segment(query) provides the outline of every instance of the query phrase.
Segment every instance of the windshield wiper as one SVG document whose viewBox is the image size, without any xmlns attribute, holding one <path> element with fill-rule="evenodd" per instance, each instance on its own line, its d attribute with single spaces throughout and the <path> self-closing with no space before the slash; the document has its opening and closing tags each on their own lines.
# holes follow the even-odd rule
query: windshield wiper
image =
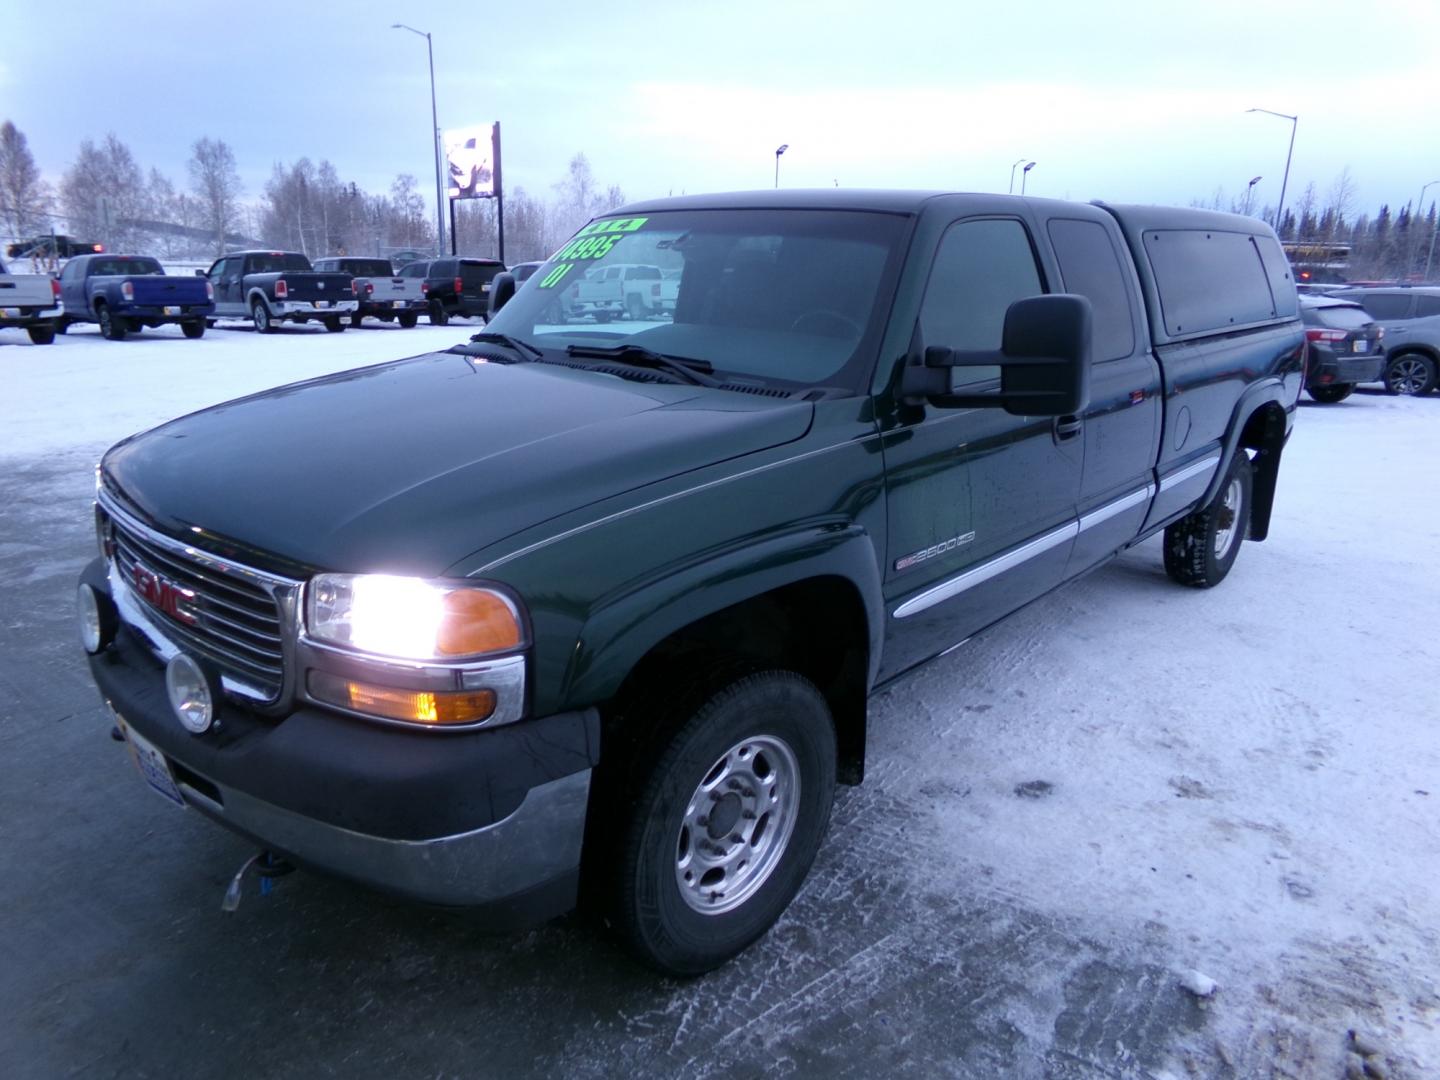
<svg viewBox="0 0 1440 1080">
<path fill-rule="evenodd" d="M 713 377 L 713 365 L 707 361 L 660 353 L 636 343 L 627 343 L 611 347 L 575 345 L 567 347 L 566 352 L 570 357 L 603 359 L 631 365 L 663 371 L 689 383 L 710 387 L 724 386 L 723 380 Z"/>
<path fill-rule="evenodd" d="M 537 360 L 543 357 L 543 351 L 532 343 L 511 337 L 502 333 L 484 331 L 474 335 L 469 339 L 474 343 L 483 343 L 499 345 L 510 349 L 523 355 L 527 353 Z"/>
</svg>

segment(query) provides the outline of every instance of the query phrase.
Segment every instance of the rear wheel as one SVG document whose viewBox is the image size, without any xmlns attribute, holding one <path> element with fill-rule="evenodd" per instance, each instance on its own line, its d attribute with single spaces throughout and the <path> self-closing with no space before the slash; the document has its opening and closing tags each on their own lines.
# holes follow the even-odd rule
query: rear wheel
<svg viewBox="0 0 1440 1080">
<path fill-rule="evenodd" d="M 640 958 L 669 974 L 692 977 L 721 965 L 762 936 L 785 910 L 805 879 L 826 830 L 835 788 L 836 746 L 833 723 L 826 702 L 812 683 L 791 671 L 770 671 L 741 677 L 697 696 L 698 706 L 681 707 L 655 730 L 653 766 L 630 785 L 627 814 L 614 815 L 620 831 L 613 846 L 614 908 L 618 928 Z"/>
<path fill-rule="evenodd" d="M 1248 527 L 1251 502 L 1251 464 L 1242 449 L 1237 451 L 1217 494 L 1209 504 L 1166 528 L 1164 535 L 1164 565 L 1169 576 L 1178 583 L 1197 588 L 1210 588 L 1222 581 L 1232 568 Z"/>
<path fill-rule="evenodd" d="M 1339 403 L 1349 397 L 1355 388 L 1355 384 L 1335 384 L 1327 386 L 1317 386 L 1308 388 L 1308 392 L 1312 399 L 1318 403 L 1327 404 Z"/>
<path fill-rule="evenodd" d="M 418 324 L 418 315 L 414 313 L 403 313 L 397 316 L 399 326 L 406 329 L 413 328 Z"/>
<path fill-rule="evenodd" d="M 256 332 L 261 333 L 272 333 L 274 328 L 268 308 L 263 301 L 257 298 L 252 304 L 251 315 Z"/>
<path fill-rule="evenodd" d="M 1396 355 L 1387 362 L 1382 377 L 1387 392 L 1398 395 L 1417 396 L 1430 392 L 1436 386 L 1436 365 L 1428 356 L 1413 352 Z"/>
<path fill-rule="evenodd" d="M 206 322 L 202 320 L 195 320 L 185 322 L 181 324 L 182 332 L 185 337 L 189 339 L 196 339 L 203 336 L 206 329 Z"/>
<path fill-rule="evenodd" d="M 126 320 L 112 314 L 107 304 L 98 304 L 96 308 L 97 318 L 102 336 L 109 340 L 116 341 L 124 340 L 128 331 L 128 325 Z"/>
<path fill-rule="evenodd" d="M 362 324 L 364 316 L 358 312 L 350 315 L 349 320 L 349 325 L 354 328 L 359 328 Z"/>
<path fill-rule="evenodd" d="M 447 326 L 449 321 L 449 315 L 440 300 L 430 300 L 429 309 L 429 319 L 432 325 L 441 326 Z"/>
<path fill-rule="evenodd" d="M 343 332 L 346 328 L 345 323 L 340 316 L 327 316 L 323 321 L 325 328 L 327 332 L 336 333 Z"/>
<path fill-rule="evenodd" d="M 61 317 L 53 323 L 55 333 L 63 335 L 67 332 L 70 321 L 67 317 Z"/>
<path fill-rule="evenodd" d="M 645 316 L 644 307 L 638 295 L 632 293 L 627 297 L 626 302 L 627 314 L 632 321 L 641 321 Z"/>
<path fill-rule="evenodd" d="M 52 324 L 32 325 L 26 328 L 29 339 L 34 345 L 48 345 L 53 343 L 56 332 L 56 326 Z"/>
</svg>

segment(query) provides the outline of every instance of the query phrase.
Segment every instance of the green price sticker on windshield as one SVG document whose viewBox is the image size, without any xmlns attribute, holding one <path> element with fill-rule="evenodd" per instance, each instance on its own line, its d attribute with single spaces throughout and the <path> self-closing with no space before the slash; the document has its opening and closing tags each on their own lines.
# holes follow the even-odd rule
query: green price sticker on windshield
<svg viewBox="0 0 1440 1080">
<path fill-rule="evenodd" d="M 538 287 L 542 289 L 552 289 L 560 286 L 575 268 L 578 262 L 600 259 L 609 253 L 622 238 L 641 229 L 649 218 L 639 217 L 598 220 L 582 228 L 569 243 L 551 258 L 553 265 L 540 281 Z"/>
</svg>

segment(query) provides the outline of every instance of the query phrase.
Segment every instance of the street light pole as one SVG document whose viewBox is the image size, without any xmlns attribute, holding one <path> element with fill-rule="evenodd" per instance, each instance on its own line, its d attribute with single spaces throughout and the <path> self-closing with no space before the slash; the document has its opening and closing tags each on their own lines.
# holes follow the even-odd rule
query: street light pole
<svg viewBox="0 0 1440 1080">
<path fill-rule="evenodd" d="M 1014 180 L 1015 171 L 1018 166 L 1029 160 L 1022 157 L 1012 164 L 1008 189 L 1006 193 L 1013 194 Z"/>
<path fill-rule="evenodd" d="M 1423 207 L 1424 196 L 1429 187 L 1440 184 L 1440 180 L 1433 180 L 1423 185 L 1417 202 L 1415 211 L 1411 219 L 1411 230 L 1416 229 L 1416 222 L 1424 214 Z M 1430 262 L 1434 249 L 1434 234 L 1433 232 L 1427 257 L 1424 281 L 1428 281 Z M 1416 252 L 1418 253 L 1418 231 L 1417 234 Z M 1440 222 L 1437 222 L 1437 227 L 1440 227 Z"/>
<path fill-rule="evenodd" d="M 778 189 L 778 181 L 780 158 L 788 149 L 788 144 L 781 144 L 775 151 L 775 188 Z"/>
<path fill-rule="evenodd" d="M 432 139 L 435 161 L 437 231 L 437 254 L 443 255 L 445 246 L 444 241 L 445 236 L 440 138 L 436 100 L 433 58 L 433 43 L 430 33 L 421 31 L 404 24 L 392 24 L 391 28 L 407 30 L 425 38 L 427 42 L 432 106 Z"/>
<path fill-rule="evenodd" d="M 1274 226 L 1277 236 L 1280 232 L 1283 222 L 1283 209 L 1296 132 L 1298 125 L 1298 116 L 1276 112 L 1271 110 L 1260 108 L 1252 108 L 1245 111 L 1252 113 L 1259 112 L 1290 120 L 1292 124 L 1292 128 L 1279 202 L 1274 221 Z"/>
<path fill-rule="evenodd" d="M 1028 173 L 1036 166 L 1037 162 L 1031 161 L 1022 168 L 1022 189 L 1021 193 L 1023 197 L 1026 192 L 1026 185 L 1028 178 Z"/>
</svg>

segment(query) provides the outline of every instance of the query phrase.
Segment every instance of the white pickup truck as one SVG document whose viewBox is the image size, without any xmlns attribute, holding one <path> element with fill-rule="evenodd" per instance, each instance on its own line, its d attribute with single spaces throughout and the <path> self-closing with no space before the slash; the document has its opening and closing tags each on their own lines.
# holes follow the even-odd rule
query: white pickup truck
<svg viewBox="0 0 1440 1080">
<path fill-rule="evenodd" d="M 23 327 L 34 344 L 51 344 L 55 337 L 57 321 L 63 314 L 58 281 L 46 275 L 9 275 L 4 265 L 0 262 L 0 327 Z"/>
<path fill-rule="evenodd" d="M 397 276 L 390 260 L 381 258 L 339 256 L 316 259 L 313 265 L 317 271 L 349 273 L 354 279 L 355 295 L 359 303 L 358 309 L 349 317 L 352 328 L 360 326 L 365 316 L 370 315 L 384 322 L 398 321 L 402 328 L 412 328 L 417 324 L 419 316 L 427 311 L 427 300 L 421 279 Z"/>
<path fill-rule="evenodd" d="M 570 308 L 572 316 L 593 315 L 598 322 L 609 322 L 612 318 L 627 317 L 632 320 L 653 319 L 666 312 L 673 313 L 679 282 L 665 279 L 658 266 L 639 264 L 622 264 L 605 267 L 578 283 L 576 294 Z"/>
</svg>

